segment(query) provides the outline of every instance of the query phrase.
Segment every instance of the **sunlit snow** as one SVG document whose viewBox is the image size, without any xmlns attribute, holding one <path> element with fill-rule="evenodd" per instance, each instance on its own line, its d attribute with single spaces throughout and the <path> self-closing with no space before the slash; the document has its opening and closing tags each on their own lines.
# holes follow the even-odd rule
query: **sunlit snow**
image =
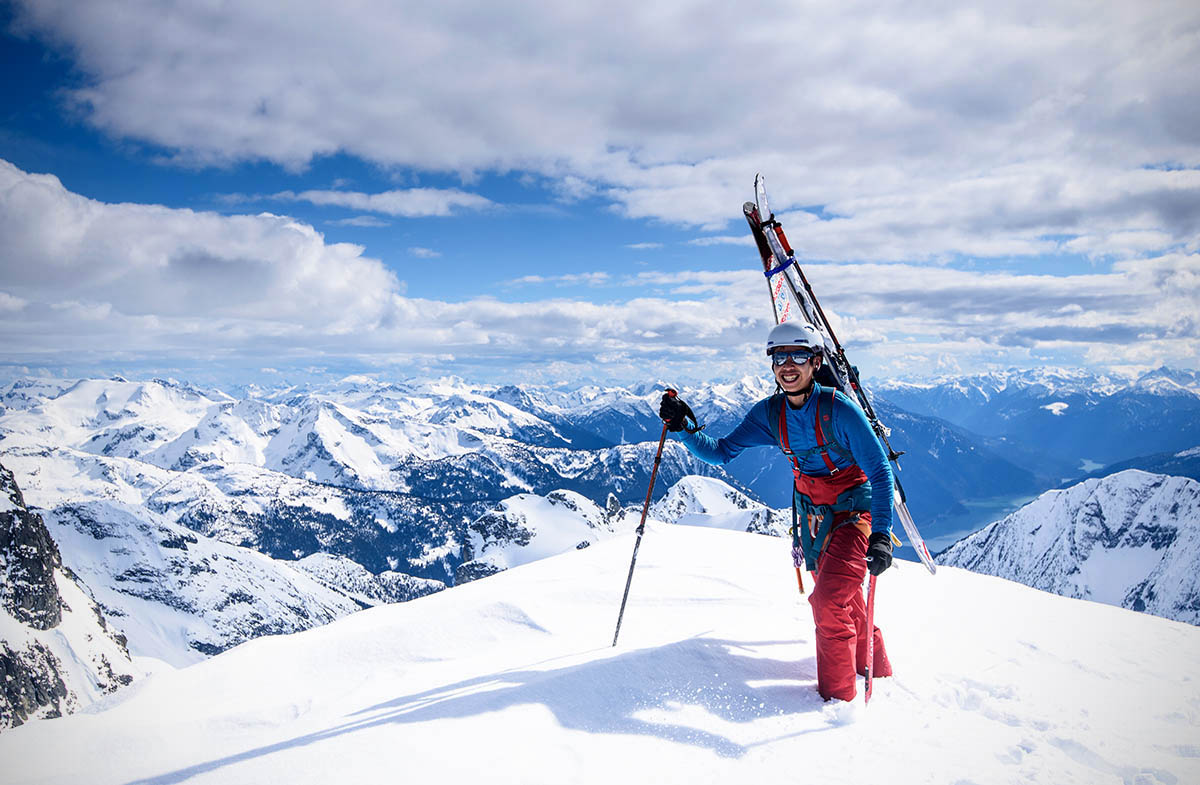
<svg viewBox="0 0 1200 785">
<path fill-rule="evenodd" d="M 187 669 L 156 674 L 79 716 L 23 726 L 0 736 L 6 783 L 308 783 L 410 781 L 518 783 L 709 782 L 796 782 L 806 771 L 822 783 L 1183 783 L 1200 781 L 1200 688 L 1192 666 L 1200 659 L 1200 629 L 1150 616 L 1040 592 L 1006 581 L 947 568 L 933 576 L 905 561 L 879 579 L 877 620 L 886 635 L 896 676 L 878 681 L 872 703 L 823 703 L 815 692 L 811 614 L 796 589 L 785 542 L 765 536 L 655 523 L 644 536 L 618 648 L 609 646 L 634 538 L 629 533 L 412 602 L 375 608 L 303 633 L 258 639 Z"/>
</svg>

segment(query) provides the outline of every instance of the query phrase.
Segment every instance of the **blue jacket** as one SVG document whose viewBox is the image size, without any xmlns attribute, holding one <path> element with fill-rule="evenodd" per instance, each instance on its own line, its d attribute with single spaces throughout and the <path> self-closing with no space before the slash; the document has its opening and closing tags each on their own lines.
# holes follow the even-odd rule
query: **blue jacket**
<svg viewBox="0 0 1200 785">
<path fill-rule="evenodd" d="M 891 532 L 894 496 L 893 477 L 887 457 L 861 408 L 840 392 L 836 392 L 831 420 L 823 429 L 827 442 L 836 442 L 849 451 L 851 457 L 844 456 L 836 449 L 829 449 L 827 454 L 839 470 L 857 464 L 867 476 L 871 489 L 872 532 Z M 714 465 L 725 464 L 747 448 L 761 446 L 780 448 L 776 433 L 777 425 L 771 423 L 771 396 L 762 400 L 753 406 L 739 425 L 724 438 L 715 439 L 701 431 L 693 434 L 681 431 L 680 438 L 691 453 L 701 460 Z M 806 450 L 817 448 L 817 441 L 814 425 L 816 400 L 821 396 L 823 409 L 829 400 L 828 389 L 814 383 L 813 391 L 800 409 L 787 408 L 787 425 L 790 447 L 800 457 Z M 801 473 L 812 476 L 828 476 L 830 472 L 820 454 L 799 458 Z"/>
</svg>

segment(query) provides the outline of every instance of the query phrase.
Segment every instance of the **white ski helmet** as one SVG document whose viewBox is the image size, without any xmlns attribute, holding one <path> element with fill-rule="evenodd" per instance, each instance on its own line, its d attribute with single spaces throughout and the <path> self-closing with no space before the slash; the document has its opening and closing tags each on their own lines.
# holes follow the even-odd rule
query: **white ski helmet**
<svg viewBox="0 0 1200 785">
<path fill-rule="evenodd" d="M 766 353 L 769 357 L 776 348 L 783 346 L 799 346 L 806 347 L 815 353 L 821 352 L 823 348 L 823 340 L 819 332 L 811 324 L 798 320 L 791 320 L 777 324 L 769 333 L 766 344 Z"/>
</svg>

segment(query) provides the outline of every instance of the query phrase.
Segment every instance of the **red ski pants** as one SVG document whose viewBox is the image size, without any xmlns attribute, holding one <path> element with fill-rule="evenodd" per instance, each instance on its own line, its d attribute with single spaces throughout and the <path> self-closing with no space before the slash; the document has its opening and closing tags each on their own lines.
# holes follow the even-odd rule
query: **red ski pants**
<svg viewBox="0 0 1200 785">
<path fill-rule="evenodd" d="M 817 565 L 816 585 L 810 598 L 816 630 L 816 648 L 818 691 L 825 700 L 835 698 L 851 702 L 856 696 L 856 673 L 864 676 L 868 641 L 866 625 L 866 612 L 862 586 L 867 570 L 866 555 L 868 537 L 859 527 L 850 523 L 834 529 Z M 879 628 L 875 626 L 872 674 L 876 678 L 890 676 L 892 672 Z M 841 512 L 835 520 L 835 526 L 850 514 Z M 861 520 L 869 524 L 870 514 L 861 514 Z"/>
</svg>

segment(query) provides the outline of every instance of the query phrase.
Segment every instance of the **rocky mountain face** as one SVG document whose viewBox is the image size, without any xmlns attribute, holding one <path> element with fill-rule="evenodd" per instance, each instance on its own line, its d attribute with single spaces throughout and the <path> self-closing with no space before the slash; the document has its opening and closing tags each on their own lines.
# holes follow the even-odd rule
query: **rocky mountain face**
<svg viewBox="0 0 1200 785">
<path fill-rule="evenodd" d="M 1009 579 L 1061 595 L 1107 603 L 1200 625 L 1200 482 L 1190 479 L 1129 470 L 1102 478 L 1088 480 L 1066 489 L 1047 492 L 1016 512 L 959 541 L 937 557 L 938 562 Z"/>
<path fill-rule="evenodd" d="M 32 718 L 60 716 L 132 682 L 136 671 L 125 648 L 125 638 L 111 629 L 86 588 L 62 562 L 60 551 L 41 517 L 29 511 L 12 472 L 0 465 L 0 594 L 0 730 L 20 725 Z"/>
<path fill-rule="evenodd" d="M 261 635 L 295 632 L 321 625 L 362 608 L 343 592 L 321 583 L 291 563 L 204 536 L 141 506 L 109 501 L 65 503 L 43 513 L 48 527 L 63 549 L 68 564 L 87 582 L 107 616 L 127 634 L 133 653 L 182 667 Z"/>
<path fill-rule="evenodd" d="M 296 562 L 296 566 L 325 586 L 346 595 L 364 608 L 376 605 L 407 601 L 445 589 L 447 585 L 440 581 L 419 578 L 403 573 L 388 570 L 375 574 L 348 558 L 328 553 L 315 553 Z"/>
</svg>

